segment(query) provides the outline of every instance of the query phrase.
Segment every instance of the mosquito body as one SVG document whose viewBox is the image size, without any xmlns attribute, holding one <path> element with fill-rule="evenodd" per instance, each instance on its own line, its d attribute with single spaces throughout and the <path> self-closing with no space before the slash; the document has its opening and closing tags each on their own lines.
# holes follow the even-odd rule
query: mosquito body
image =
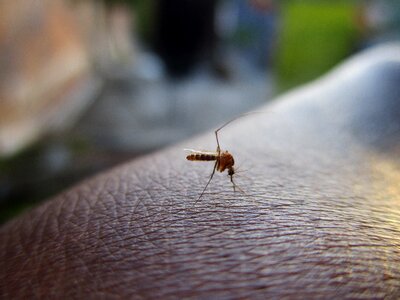
<svg viewBox="0 0 400 300">
<path fill-rule="evenodd" d="M 217 144 L 217 148 L 215 152 L 211 151 L 201 151 L 190 149 L 184 149 L 191 152 L 186 158 L 187 160 L 192 161 L 215 161 L 214 167 L 209 179 L 207 183 L 199 197 L 194 204 L 198 202 L 203 195 L 212 179 L 214 175 L 216 170 L 220 172 L 227 170 L 231 182 L 233 186 L 234 192 L 237 188 L 242 191 L 235 183 L 233 179 L 233 175 L 235 174 L 234 164 L 235 162 L 232 154 L 227 151 L 222 151 L 220 147 L 218 136 L 218 132 L 227 125 L 235 120 L 240 117 L 245 116 L 242 115 L 229 121 L 224 124 L 215 131 L 215 135 Z"/>
<path fill-rule="evenodd" d="M 212 152 L 204 151 L 198 151 L 190 149 L 192 153 L 187 156 L 187 160 L 194 161 L 216 161 L 215 165 L 215 169 L 220 172 L 225 172 L 223 171 L 228 170 L 228 175 L 231 176 L 231 180 L 235 172 L 233 167 L 234 163 L 234 159 L 232 155 L 227 151 Z"/>
<path fill-rule="evenodd" d="M 222 173 L 227 169 L 228 174 L 233 185 L 234 191 L 237 186 L 233 180 L 233 175 L 235 174 L 234 163 L 234 159 L 231 153 L 227 151 L 221 151 L 218 145 L 217 151 L 213 152 L 203 151 L 199 151 L 191 149 L 185 149 L 192 152 L 185 158 L 190 161 L 215 161 L 214 167 L 211 175 L 205 187 L 199 197 L 194 204 L 198 202 L 203 195 L 212 179 L 214 175 L 216 170 Z"/>
</svg>

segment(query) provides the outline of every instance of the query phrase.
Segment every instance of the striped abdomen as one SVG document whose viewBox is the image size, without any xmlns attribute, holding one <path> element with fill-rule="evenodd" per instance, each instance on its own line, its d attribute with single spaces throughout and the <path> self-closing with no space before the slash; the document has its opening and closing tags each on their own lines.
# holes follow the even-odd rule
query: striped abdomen
<svg viewBox="0 0 400 300">
<path fill-rule="evenodd" d="M 217 154 L 205 153 L 193 153 L 186 156 L 187 160 L 194 161 L 213 161 L 217 159 Z"/>
</svg>

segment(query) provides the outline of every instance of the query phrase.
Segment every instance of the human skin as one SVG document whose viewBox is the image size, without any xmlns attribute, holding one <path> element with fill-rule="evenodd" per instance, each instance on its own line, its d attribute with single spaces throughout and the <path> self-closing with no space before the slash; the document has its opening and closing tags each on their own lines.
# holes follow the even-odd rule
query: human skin
<svg viewBox="0 0 400 300">
<path fill-rule="evenodd" d="M 227 174 L 216 174 L 202 198 L 194 205 L 208 179 L 214 163 L 186 161 L 182 148 L 216 149 L 215 137 L 212 132 L 133 161 L 87 180 L 8 223 L 0 229 L 0 298 L 60 298 L 203 299 L 234 299 L 238 298 L 275 299 L 395 299 L 400 297 L 400 74 L 399 44 L 372 50 L 352 59 L 331 74 L 310 85 L 286 95 L 257 111 L 266 111 L 241 118 L 219 131 L 221 148 L 233 154 L 236 164 L 247 170 L 234 175 L 235 181 L 246 193 L 234 192 Z"/>
</svg>

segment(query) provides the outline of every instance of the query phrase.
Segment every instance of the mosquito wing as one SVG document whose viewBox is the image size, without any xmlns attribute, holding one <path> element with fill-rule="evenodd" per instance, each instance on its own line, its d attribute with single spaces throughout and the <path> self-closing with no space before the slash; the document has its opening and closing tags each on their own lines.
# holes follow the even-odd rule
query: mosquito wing
<svg viewBox="0 0 400 300">
<path fill-rule="evenodd" d="M 199 154 L 212 155 L 217 155 L 217 152 L 215 151 L 205 151 L 201 150 L 189 149 L 184 149 L 184 151 L 188 151 L 195 154 Z"/>
</svg>

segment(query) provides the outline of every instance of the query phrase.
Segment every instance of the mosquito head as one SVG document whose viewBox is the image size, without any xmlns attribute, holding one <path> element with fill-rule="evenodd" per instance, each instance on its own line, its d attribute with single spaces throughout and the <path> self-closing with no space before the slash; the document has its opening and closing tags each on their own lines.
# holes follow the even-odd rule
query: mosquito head
<svg viewBox="0 0 400 300">
<path fill-rule="evenodd" d="M 232 154 L 227 151 L 226 151 L 222 153 L 221 158 L 224 162 L 225 163 L 227 168 L 232 168 L 232 166 L 233 166 L 235 162 L 233 157 Z"/>
<path fill-rule="evenodd" d="M 228 151 L 224 151 L 223 153 L 222 151 L 218 157 L 218 161 L 217 170 L 221 172 L 223 172 L 227 169 L 229 174 L 229 172 L 233 172 L 232 174 L 232 176 L 234 172 L 233 169 L 234 161 L 233 157 Z"/>
</svg>

